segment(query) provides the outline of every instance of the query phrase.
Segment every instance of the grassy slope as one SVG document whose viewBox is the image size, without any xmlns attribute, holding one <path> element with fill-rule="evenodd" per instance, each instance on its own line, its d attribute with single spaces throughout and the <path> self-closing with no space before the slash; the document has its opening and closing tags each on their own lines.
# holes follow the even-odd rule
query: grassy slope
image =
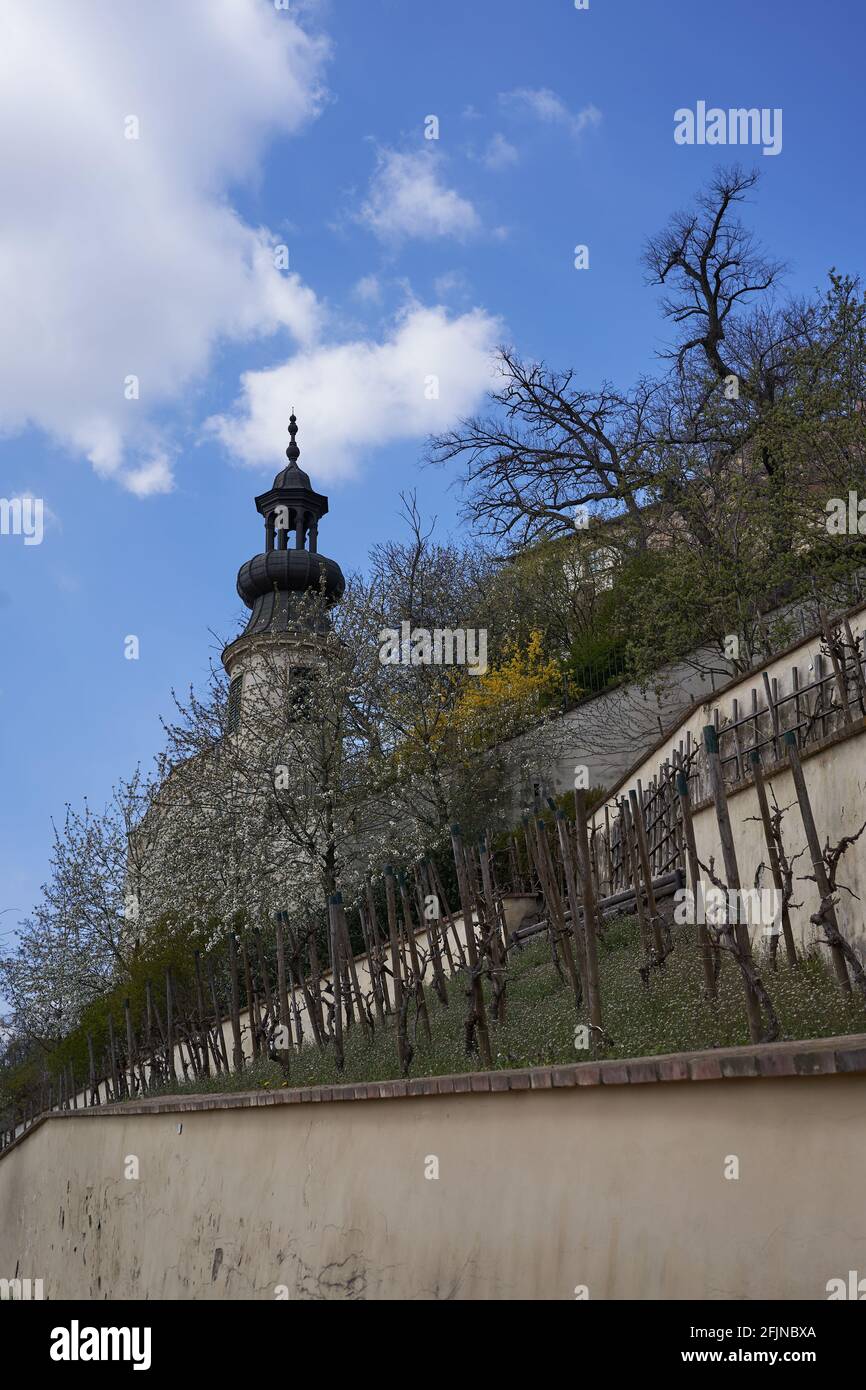
<svg viewBox="0 0 866 1390">
<path fill-rule="evenodd" d="M 609 1059 L 749 1043 L 739 973 L 731 960 L 723 958 L 718 1002 L 711 1005 L 702 998 L 701 965 L 692 927 L 673 927 L 675 950 L 645 988 L 637 971 L 642 958 L 635 919 L 620 919 L 608 925 L 599 953 L 605 1029 L 613 1043 L 600 1054 Z M 511 956 L 505 1026 L 489 1025 L 496 1069 L 588 1060 L 591 1054 L 574 1046 L 575 1025 L 586 1017 L 575 1015 L 571 993 L 555 972 L 546 941 L 540 941 Z M 827 966 L 816 954 L 792 969 L 784 963 L 782 947 L 776 974 L 764 963 L 764 979 L 779 1016 L 784 1040 L 837 1035 L 866 1030 L 866 1014 L 855 998 L 844 1001 Z M 218 1091 L 390 1079 L 399 1075 L 393 1034 L 390 1030 L 366 1046 L 357 1024 L 347 1032 L 345 1070 L 338 1073 L 331 1054 L 308 1046 L 300 1058 L 292 1053 L 288 1083 L 279 1065 L 266 1059 L 239 1075 L 214 1077 L 209 1083 L 191 1082 L 171 1089 L 186 1092 Z M 428 1046 L 419 1034 L 409 1075 L 443 1074 L 478 1069 L 478 1060 L 463 1051 L 464 985 L 456 979 L 449 984 L 450 1005 L 446 1010 L 428 989 L 434 1041 Z"/>
</svg>

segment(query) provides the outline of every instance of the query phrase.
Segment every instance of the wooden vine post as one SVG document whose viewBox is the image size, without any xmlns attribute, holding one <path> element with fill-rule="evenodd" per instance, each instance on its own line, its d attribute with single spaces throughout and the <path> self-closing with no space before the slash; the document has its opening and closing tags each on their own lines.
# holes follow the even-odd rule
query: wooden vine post
<svg viewBox="0 0 866 1390">
<path fill-rule="evenodd" d="M 230 1070 L 228 1060 L 226 1043 L 222 1025 L 222 1019 L 218 1001 L 214 971 L 212 959 L 208 956 L 207 966 L 209 987 L 214 1011 L 214 1025 L 216 1036 L 215 1058 L 217 1063 L 217 1071 L 224 1069 L 227 1074 Z"/>
<path fill-rule="evenodd" d="M 343 1070 L 345 1064 L 343 1034 L 342 995 L 342 940 L 336 908 L 342 905 L 341 894 L 334 894 L 329 900 L 329 918 L 334 1008 L 333 1034 L 336 1066 L 339 1071 Z"/>
<path fill-rule="evenodd" d="M 398 1056 L 401 1072 L 405 1075 L 409 1064 L 409 1054 L 406 1033 L 406 1015 L 403 998 L 403 980 L 397 922 L 395 878 L 391 865 L 386 865 L 384 869 L 386 896 L 386 905 L 391 961 Z"/>
<path fill-rule="evenodd" d="M 432 1041 L 432 1033 L 424 988 L 408 889 L 405 874 L 401 870 L 398 875 L 398 880 L 405 933 L 411 963 L 417 1011 L 428 1043 Z"/>
<path fill-rule="evenodd" d="M 664 959 L 665 951 L 660 920 L 652 884 L 652 873 L 642 808 L 639 803 L 636 791 L 632 789 L 629 793 L 632 823 L 634 827 L 641 873 L 643 879 L 647 910 L 649 917 L 656 959 L 659 963 Z M 639 892 L 639 886 L 636 882 L 635 887 Z"/>
<path fill-rule="evenodd" d="M 200 950 L 194 950 L 194 965 L 198 1016 L 197 1020 L 199 1041 L 202 1055 L 202 1067 L 205 1075 L 210 1075 L 210 1064 L 208 1035 L 209 1031 L 206 1020 L 206 1016 Z"/>
<path fill-rule="evenodd" d="M 838 935 L 838 924 L 829 881 L 812 810 L 794 734 L 790 730 L 783 735 L 790 766 L 817 886 L 823 903 L 831 900 L 826 909 L 826 918 L 831 927 L 831 931 Z M 843 993 L 851 993 L 851 984 L 843 951 L 837 942 L 831 941 L 830 947 L 834 970 Z"/>
<path fill-rule="evenodd" d="M 372 1041 L 373 1032 L 365 1000 L 361 991 L 354 955 L 351 945 L 342 894 L 338 892 L 335 896 L 338 900 L 335 904 L 335 909 L 345 962 L 357 1007 L 358 1015 L 365 1038 L 368 1042 Z"/>
<path fill-rule="evenodd" d="M 789 964 L 796 966 L 798 961 L 787 904 L 785 900 L 784 887 L 775 836 L 773 830 L 766 788 L 761 765 L 761 758 L 759 749 L 753 749 L 750 754 L 750 761 L 773 881 L 775 889 L 781 900 L 782 930 Z"/>
<path fill-rule="evenodd" d="M 697 853 L 688 781 L 684 772 L 680 770 L 676 775 L 676 785 L 680 806 L 688 869 L 688 874 L 697 924 L 705 987 L 708 999 L 716 999 L 718 988 L 711 941 L 705 918 L 703 890 Z"/>
<path fill-rule="evenodd" d="M 467 1022 L 467 1043 L 474 1036 L 477 1040 L 480 1059 L 484 1067 L 488 1069 L 493 1065 L 481 976 L 481 966 L 479 958 L 461 832 L 459 824 L 452 824 L 450 832 L 463 918 L 465 942 L 469 962 L 470 984 L 468 993 L 470 998 L 470 1010 Z"/>
<path fill-rule="evenodd" d="M 507 941 L 504 949 L 499 911 L 494 888 L 488 850 L 485 841 L 480 841 L 479 846 L 479 861 L 481 874 L 482 897 L 487 923 L 486 937 L 488 944 L 493 985 L 493 1015 L 496 1022 L 502 1024 L 506 1019 L 507 958 L 503 953 L 507 948 Z"/>
<path fill-rule="evenodd" d="M 741 885 L 718 747 L 718 735 L 713 724 L 704 727 L 704 743 L 707 759 L 711 789 L 714 800 L 728 890 L 736 892 L 739 904 Z M 751 980 L 744 972 L 744 984 L 750 1039 L 754 1044 L 762 1040 L 762 1023 L 759 999 Z M 751 944 L 747 924 L 741 921 L 741 913 L 738 908 L 733 929 L 739 952 L 748 967 L 752 964 Z"/>
<path fill-rule="evenodd" d="M 283 1064 L 288 1073 L 289 1061 L 288 1055 L 292 1049 L 291 1023 L 285 955 L 284 922 L 284 913 L 278 912 L 275 917 L 275 941 L 277 961 L 277 987 L 280 1023 L 285 1044 L 283 1049 L 286 1054 Z"/>
<path fill-rule="evenodd" d="M 594 1029 L 602 1030 L 602 1011 L 599 978 L 596 921 L 596 907 L 590 851 L 587 835 L 586 814 L 586 792 L 582 789 L 575 789 L 576 831 L 582 883 L 584 936 L 588 1001 L 590 1021 Z M 569 861 L 566 865 L 567 873 L 574 874 Z"/>
<path fill-rule="evenodd" d="M 231 988 L 231 1017 L 233 1040 L 233 1068 L 236 1073 L 244 1070 L 244 1058 L 240 1020 L 240 987 L 237 943 L 233 930 L 228 933 L 228 942 Z"/>
</svg>

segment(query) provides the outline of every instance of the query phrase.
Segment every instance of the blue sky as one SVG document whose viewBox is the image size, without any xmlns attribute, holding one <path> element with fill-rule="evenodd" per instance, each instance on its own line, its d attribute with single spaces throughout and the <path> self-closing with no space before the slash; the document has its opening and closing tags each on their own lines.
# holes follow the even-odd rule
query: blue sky
<svg viewBox="0 0 866 1390">
<path fill-rule="evenodd" d="M 288 407 L 298 409 L 302 464 L 332 501 L 319 544 L 347 569 L 363 566 L 368 546 L 395 533 L 398 490 L 412 486 L 446 529 L 458 525 L 450 476 L 417 467 L 426 432 L 481 405 L 495 342 L 576 370 L 581 383 L 628 382 L 649 369 L 667 334 L 639 265 L 641 242 L 692 196 L 720 161 L 758 165 L 763 177 L 747 216 L 768 247 L 790 264 L 790 289 L 806 292 L 823 283 L 827 269 L 860 270 L 865 196 L 860 162 L 862 14 L 846 0 L 768 6 L 733 0 L 723 7 L 601 0 L 578 12 L 570 0 L 334 0 L 277 10 L 271 0 L 150 0 L 149 5 L 83 0 L 52 6 L 5 0 L 0 8 L 0 120 L 16 139 L 4 141 L 0 268 L 3 348 L 0 378 L 0 497 L 43 497 L 48 521 L 41 546 L 0 535 L 0 909 L 30 910 L 47 867 L 51 821 L 67 801 L 103 803 L 113 779 L 154 755 L 172 689 L 201 680 L 217 647 L 208 630 L 230 636 L 239 615 L 234 575 L 261 541 L 252 499 L 281 467 Z M 674 109 L 712 104 L 783 109 L 781 154 L 674 144 Z M 590 270 L 572 268 L 576 243 L 589 245 Z M 139 636 L 140 660 L 123 658 L 127 634 Z M 439 400 L 425 400 L 424 381 L 439 375 Z M 437 117 L 439 140 L 424 140 L 425 117 Z M 124 380 L 138 375 L 139 399 L 125 399 Z"/>
</svg>

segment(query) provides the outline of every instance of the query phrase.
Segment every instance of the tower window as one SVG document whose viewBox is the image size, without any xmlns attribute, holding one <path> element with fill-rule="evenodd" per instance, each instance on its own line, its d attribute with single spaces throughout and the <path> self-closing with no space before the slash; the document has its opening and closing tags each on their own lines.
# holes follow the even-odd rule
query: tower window
<svg viewBox="0 0 866 1390">
<path fill-rule="evenodd" d="M 292 669 L 290 685 L 287 694 L 287 713 L 289 722 L 301 722 L 310 716 L 315 672 L 309 667 L 297 666 Z"/>
<path fill-rule="evenodd" d="M 231 680 L 229 688 L 227 719 L 227 731 L 232 734 L 238 729 L 240 721 L 242 688 L 243 684 L 243 676 L 239 675 Z"/>
</svg>

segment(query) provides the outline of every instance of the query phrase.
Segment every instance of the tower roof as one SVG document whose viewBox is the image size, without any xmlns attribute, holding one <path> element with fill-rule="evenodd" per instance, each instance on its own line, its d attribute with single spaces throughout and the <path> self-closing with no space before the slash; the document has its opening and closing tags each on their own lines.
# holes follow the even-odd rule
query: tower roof
<svg viewBox="0 0 866 1390">
<path fill-rule="evenodd" d="M 309 475 L 301 469 L 294 462 L 289 464 L 276 475 L 273 485 L 273 489 L 296 488 L 313 492 Z"/>
<path fill-rule="evenodd" d="M 241 566 L 237 582 L 237 593 L 252 612 L 245 633 L 290 634 L 302 619 L 298 607 L 299 596 L 311 591 L 323 594 L 328 608 L 344 593 L 345 583 L 339 564 L 318 552 L 318 523 L 328 510 L 328 497 L 313 491 L 309 476 L 298 466 L 297 421 L 293 410 L 289 424 L 290 444 L 286 451 L 288 464 L 275 478 L 271 488 L 255 499 L 257 509 L 265 519 L 265 550 Z M 288 543 L 294 532 L 294 546 Z"/>
</svg>

